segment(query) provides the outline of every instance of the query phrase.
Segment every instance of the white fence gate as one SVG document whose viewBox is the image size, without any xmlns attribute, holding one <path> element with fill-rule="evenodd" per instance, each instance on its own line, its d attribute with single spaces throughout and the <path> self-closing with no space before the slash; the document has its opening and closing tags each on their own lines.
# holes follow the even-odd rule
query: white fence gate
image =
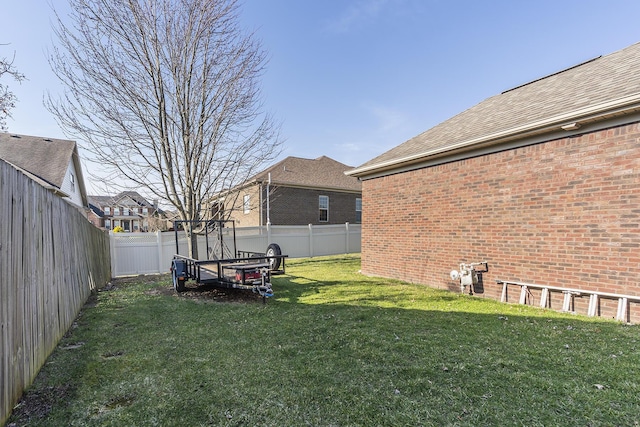
<svg viewBox="0 0 640 427">
<path fill-rule="evenodd" d="M 276 243 L 281 247 L 282 253 L 292 258 L 309 257 L 350 253 L 359 253 L 361 248 L 361 225 L 345 223 L 337 225 L 247 227 L 235 229 L 237 246 L 236 250 L 255 252 L 265 252 L 269 243 Z M 141 233 L 110 233 L 111 247 L 111 268 L 113 277 L 141 274 L 152 274 L 168 272 L 173 256 L 176 252 L 175 232 Z M 179 254 L 188 254 L 187 243 L 184 233 L 179 232 Z M 225 243 L 233 242 L 233 229 L 226 228 L 222 230 Z M 204 236 L 199 236 L 199 254 L 207 254 L 207 243 Z M 210 234 L 208 247 L 214 250 L 218 235 Z M 201 259 L 207 258 L 201 255 Z"/>
</svg>

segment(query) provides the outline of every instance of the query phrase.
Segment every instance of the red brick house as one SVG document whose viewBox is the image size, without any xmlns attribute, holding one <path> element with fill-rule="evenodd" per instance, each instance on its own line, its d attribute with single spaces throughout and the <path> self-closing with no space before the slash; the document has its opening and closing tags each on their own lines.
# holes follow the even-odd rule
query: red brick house
<svg viewBox="0 0 640 427">
<path fill-rule="evenodd" d="M 477 295 L 500 299 L 504 288 L 497 279 L 635 296 L 640 295 L 640 70 L 640 43 L 493 96 L 347 173 L 363 180 L 362 271 L 366 274 L 393 278 L 460 291 L 448 274 L 462 262 L 488 261 L 489 271 L 483 275 Z M 597 309 L 601 316 L 616 317 L 616 300 L 599 299 Z M 640 306 L 630 298 L 626 320 L 640 321 Z M 584 313 L 589 302 L 587 294 L 574 296 L 574 311 Z M 562 294 L 551 297 L 550 307 L 560 309 Z M 543 295 L 532 289 L 528 298 L 539 301 Z M 508 286 L 507 293 L 519 294 L 520 288 Z"/>
<path fill-rule="evenodd" d="M 119 226 L 126 232 L 138 232 L 163 231 L 168 229 L 169 225 L 165 219 L 162 210 L 158 209 L 156 200 L 153 205 L 137 192 L 133 191 L 125 191 L 113 196 L 88 196 L 90 212 L 89 219 L 96 227 L 109 231 Z"/>
<path fill-rule="evenodd" d="M 362 207 L 361 183 L 357 178 L 344 175 L 346 171 L 353 168 L 323 155 L 316 159 L 307 159 L 290 156 L 257 174 L 243 184 L 216 196 L 210 207 L 211 216 L 218 219 L 233 219 L 237 227 L 264 226 L 269 222 L 273 225 L 313 225 L 355 223 L 360 224 Z"/>
</svg>

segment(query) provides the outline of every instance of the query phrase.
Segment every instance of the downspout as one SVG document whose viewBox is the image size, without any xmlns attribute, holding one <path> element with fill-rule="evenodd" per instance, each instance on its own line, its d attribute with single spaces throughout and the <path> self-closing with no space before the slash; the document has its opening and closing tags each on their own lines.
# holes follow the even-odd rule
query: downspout
<svg viewBox="0 0 640 427">
<path fill-rule="evenodd" d="M 271 226 L 270 215 L 270 190 L 271 178 L 271 174 L 269 171 L 268 176 L 268 180 L 267 185 L 266 200 L 267 220 L 267 226 Z"/>
<path fill-rule="evenodd" d="M 259 226 L 262 227 L 263 225 L 263 217 L 262 213 L 263 201 L 263 181 L 258 181 L 259 189 Z"/>
</svg>

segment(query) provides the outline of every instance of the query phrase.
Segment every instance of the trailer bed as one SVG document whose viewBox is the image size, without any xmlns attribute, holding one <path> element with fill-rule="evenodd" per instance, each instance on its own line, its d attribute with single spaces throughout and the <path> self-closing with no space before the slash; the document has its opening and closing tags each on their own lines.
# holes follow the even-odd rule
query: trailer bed
<svg viewBox="0 0 640 427">
<path fill-rule="evenodd" d="M 271 273 L 284 273 L 284 260 L 287 256 L 281 254 L 280 246 L 272 242 L 264 253 L 260 253 L 237 250 L 235 242 L 235 224 L 233 228 L 233 248 L 229 249 L 223 242 L 223 235 L 222 230 L 225 223 L 234 221 L 210 220 L 208 221 L 174 221 L 174 227 L 176 235 L 176 251 L 171 264 L 171 269 L 174 288 L 178 292 L 185 291 L 185 281 L 192 280 L 199 285 L 211 285 L 217 287 L 250 290 L 261 295 L 264 302 L 267 297 L 273 296 L 271 284 Z M 194 223 L 199 224 L 206 223 L 204 229 L 207 248 L 207 260 L 200 260 L 184 256 L 179 254 L 178 231 L 179 225 L 187 224 L 191 227 Z M 215 254 L 215 250 L 210 249 L 208 232 L 210 228 L 218 231 L 218 241 L 219 255 Z M 230 258 L 234 256 L 238 258 Z"/>
</svg>

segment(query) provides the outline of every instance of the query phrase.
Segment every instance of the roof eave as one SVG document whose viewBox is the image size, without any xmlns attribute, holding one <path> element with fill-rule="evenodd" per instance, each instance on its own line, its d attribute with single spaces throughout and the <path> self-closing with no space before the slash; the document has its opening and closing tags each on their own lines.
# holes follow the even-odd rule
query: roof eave
<svg viewBox="0 0 640 427">
<path fill-rule="evenodd" d="M 495 133 L 448 145 L 448 146 L 426 151 L 421 153 L 346 171 L 346 175 L 362 178 L 369 175 L 387 172 L 409 165 L 422 162 L 428 159 L 461 152 L 478 147 L 494 145 L 520 138 L 556 131 L 560 128 L 577 123 L 588 123 L 606 119 L 613 116 L 631 113 L 640 110 L 640 92 L 630 96 L 584 108 Z"/>
</svg>

